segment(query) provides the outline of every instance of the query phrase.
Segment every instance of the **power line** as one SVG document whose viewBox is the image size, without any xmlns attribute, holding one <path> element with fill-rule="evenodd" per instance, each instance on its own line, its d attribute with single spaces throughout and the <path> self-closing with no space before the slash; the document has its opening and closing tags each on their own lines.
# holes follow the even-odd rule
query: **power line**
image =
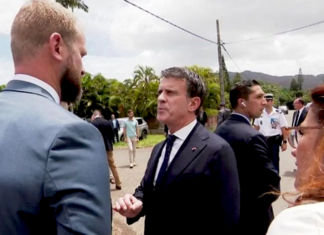
<svg viewBox="0 0 324 235">
<path fill-rule="evenodd" d="M 247 39 L 235 41 L 229 42 L 224 44 L 230 45 L 228 44 L 230 44 L 246 42 L 251 41 L 268 37 L 270 37 L 284 34 L 296 31 L 310 27 L 318 25 L 324 23 L 324 20 L 311 24 L 304 26 L 303 26 L 289 30 L 284 31 L 269 35 L 258 37 Z"/>
<path fill-rule="evenodd" d="M 177 25 L 159 16 L 158 16 L 151 12 L 147 10 L 146 10 L 139 6 L 127 0 L 122 0 L 129 4 L 149 14 L 169 24 L 181 30 L 194 36 L 206 41 L 217 45 L 217 42 L 210 40 L 204 37 L 198 35 Z"/>
<path fill-rule="evenodd" d="M 226 49 L 223 44 L 221 45 L 224 50 L 232 61 L 233 63 L 237 68 L 239 72 L 240 73 L 241 73 L 241 69 L 239 67 L 235 62 L 229 53 Z"/>
</svg>

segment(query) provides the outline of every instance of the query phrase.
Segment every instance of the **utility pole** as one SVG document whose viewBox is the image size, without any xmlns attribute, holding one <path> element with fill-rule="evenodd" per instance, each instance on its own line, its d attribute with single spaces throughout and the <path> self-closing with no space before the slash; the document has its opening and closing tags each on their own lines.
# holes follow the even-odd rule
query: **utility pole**
<svg viewBox="0 0 324 235">
<path fill-rule="evenodd" d="M 221 102 L 225 103 L 224 87 L 223 72 L 222 55 L 221 49 L 221 45 L 219 25 L 219 21 L 217 20 L 216 19 L 217 36 L 218 52 L 219 70 L 219 75 L 221 91 Z"/>
</svg>

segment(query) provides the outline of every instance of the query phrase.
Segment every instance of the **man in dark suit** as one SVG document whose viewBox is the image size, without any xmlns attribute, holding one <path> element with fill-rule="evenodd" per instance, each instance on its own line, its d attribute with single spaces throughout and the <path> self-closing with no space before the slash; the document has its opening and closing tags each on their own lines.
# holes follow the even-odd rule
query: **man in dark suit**
<svg viewBox="0 0 324 235">
<path fill-rule="evenodd" d="M 293 115 L 292 125 L 293 127 L 298 126 L 305 120 L 307 113 L 307 108 L 305 106 L 305 101 L 303 99 L 299 98 L 297 98 L 293 103 L 294 109 L 296 110 Z"/>
<path fill-rule="evenodd" d="M 198 75 L 184 68 L 175 68 L 162 70 L 162 78 L 158 92 L 158 120 L 168 126 L 170 134 L 166 140 L 155 146 L 150 157 L 145 174 L 140 185 L 135 191 L 134 196 L 128 194 L 117 201 L 114 209 L 127 218 L 128 225 L 138 221 L 142 216 L 146 216 L 145 223 L 145 235 L 202 234 L 228 234 L 234 234 L 239 216 L 239 185 L 237 168 L 234 153 L 228 144 L 221 138 L 211 133 L 196 120 L 197 115 L 206 95 L 206 88 L 204 83 Z"/>
<path fill-rule="evenodd" d="M 230 101 L 234 110 L 230 117 L 216 130 L 216 134 L 224 138 L 231 146 L 235 153 L 239 174 L 241 194 L 241 211 L 239 225 L 240 234 L 258 235 L 262 235 L 266 234 L 269 225 L 274 217 L 271 204 L 279 197 L 270 193 L 279 189 L 280 178 L 274 167 L 266 139 L 263 135 L 252 127 L 250 123 L 250 118 L 260 118 L 266 103 L 263 92 L 259 84 L 255 80 L 250 81 L 244 80 L 234 85 L 230 92 Z"/>
<path fill-rule="evenodd" d="M 119 135 L 118 133 L 120 129 L 120 126 L 118 120 L 116 119 L 114 114 L 112 114 L 111 117 L 111 121 L 114 133 L 113 143 L 115 142 L 115 137 L 117 141 L 118 143 L 119 141 Z"/>
<path fill-rule="evenodd" d="M 204 110 L 202 106 L 201 106 L 199 110 L 199 112 L 197 116 L 197 121 L 199 122 L 204 126 L 205 126 L 208 120 L 207 114 Z"/>
<path fill-rule="evenodd" d="M 114 132 L 111 123 L 107 120 L 102 117 L 101 111 L 97 110 L 95 110 L 91 118 L 92 124 L 100 131 L 101 135 L 102 135 L 106 150 L 108 163 L 115 181 L 117 190 L 122 190 L 121 183 L 117 169 L 113 155 L 113 146 Z"/>
<path fill-rule="evenodd" d="M 220 110 L 218 114 L 217 123 L 217 127 L 226 120 L 228 119 L 231 113 L 231 110 L 226 108 L 225 105 L 225 103 L 221 102 L 220 106 Z"/>
<path fill-rule="evenodd" d="M 298 98 L 294 100 L 293 105 L 295 110 L 297 110 L 293 113 L 292 126 L 293 127 L 298 126 L 302 125 L 301 124 L 305 119 L 307 115 L 308 111 L 308 110 L 305 106 L 305 102 L 303 99 L 299 98 Z M 293 171 L 295 171 L 298 169 L 294 168 Z"/>
<path fill-rule="evenodd" d="M 111 234 L 111 208 L 109 174 L 105 148 L 99 131 L 93 126 L 62 107 L 59 102 L 73 103 L 77 102 L 81 96 L 82 86 L 82 78 L 85 73 L 81 58 L 87 54 L 84 35 L 73 13 L 54 1 L 28 1 L 19 11 L 14 19 L 11 31 L 11 49 L 15 71 L 15 75 L 0 94 L 0 131 L 1 135 L 0 140 L 0 235 L 20 235 L 41 234 L 52 235 L 85 234 L 90 235 Z"/>
</svg>

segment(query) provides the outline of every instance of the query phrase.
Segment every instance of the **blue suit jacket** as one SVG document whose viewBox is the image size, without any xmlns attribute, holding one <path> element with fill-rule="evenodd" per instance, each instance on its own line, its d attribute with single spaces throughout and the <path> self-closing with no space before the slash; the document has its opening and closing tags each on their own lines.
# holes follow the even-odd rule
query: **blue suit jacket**
<svg viewBox="0 0 324 235">
<path fill-rule="evenodd" d="M 98 130 L 92 125 L 82 120 L 56 103 L 47 91 L 31 83 L 14 80 L 9 82 L 6 88 L 0 94 L 0 108 L 1 112 L 0 119 L 0 189 L 0 234 L 12 235 L 39 234 L 57 234 L 61 235 L 70 234 L 111 234 L 111 208 L 108 167 L 105 148 L 102 138 Z"/>
</svg>

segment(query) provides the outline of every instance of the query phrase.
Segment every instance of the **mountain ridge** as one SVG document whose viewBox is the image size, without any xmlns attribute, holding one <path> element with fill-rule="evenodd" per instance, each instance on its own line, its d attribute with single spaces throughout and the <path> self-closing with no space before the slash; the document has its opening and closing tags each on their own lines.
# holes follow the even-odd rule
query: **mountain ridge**
<svg viewBox="0 0 324 235">
<path fill-rule="evenodd" d="M 298 74 L 294 75 L 290 75 L 278 76 L 266 74 L 261 72 L 256 72 L 247 70 L 239 74 L 242 76 L 242 79 L 250 79 L 259 80 L 264 82 L 275 83 L 285 88 L 290 88 L 290 85 L 293 78 L 297 80 Z M 304 81 L 303 84 L 303 89 L 307 90 L 313 88 L 318 85 L 322 84 L 324 79 L 324 74 L 315 75 L 317 76 L 307 74 L 303 74 Z M 232 80 L 236 74 L 236 72 L 228 72 L 230 79 Z"/>
</svg>

